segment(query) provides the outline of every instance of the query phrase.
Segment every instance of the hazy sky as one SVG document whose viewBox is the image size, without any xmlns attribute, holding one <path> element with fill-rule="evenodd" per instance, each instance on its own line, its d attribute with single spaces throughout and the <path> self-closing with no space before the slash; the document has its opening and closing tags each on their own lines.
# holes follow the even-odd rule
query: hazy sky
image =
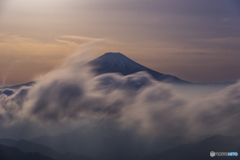
<svg viewBox="0 0 240 160">
<path fill-rule="evenodd" d="M 101 51 L 91 55 L 92 59 L 106 52 L 121 52 L 132 59 L 146 66 L 162 73 L 174 75 L 182 79 L 193 82 L 212 82 L 231 81 L 240 79 L 240 0 L 203 0 L 199 1 L 193 0 L 0 0 L 0 85 L 6 85 L 22 83 L 30 81 L 37 76 L 45 73 L 61 63 L 66 57 L 77 51 L 82 44 L 99 39 L 107 39 L 102 46 Z"/>
</svg>

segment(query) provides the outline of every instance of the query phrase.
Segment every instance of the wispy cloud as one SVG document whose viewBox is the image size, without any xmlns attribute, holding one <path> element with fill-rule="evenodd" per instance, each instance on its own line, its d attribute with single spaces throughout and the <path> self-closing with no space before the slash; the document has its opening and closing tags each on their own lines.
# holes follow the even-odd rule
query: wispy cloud
<svg viewBox="0 0 240 160">
<path fill-rule="evenodd" d="M 1 77 L 8 75 L 7 84 L 14 84 L 25 83 L 31 81 L 33 77 L 48 71 L 54 67 L 62 62 L 64 58 L 68 57 L 70 53 L 77 51 L 80 47 L 82 45 L 88 42 L 95 40 L 94 38 L 90 38 L 77 36 L 61 36 L 54 39 L 50 41 L 43 41 L 32 38 L 28 38 L 16 35 L 10 35 L 2 33 L 0 36 L 0 43 L 1 57 L 0 61 L 1 65 L 0 76 Z M 22 75 L 19 75 L 17 69 L 21 70 Z M 78 40 L 80 41 L 73 41 Z"/>
<path fill-rule="evenodd" d="M 72 39 L 85 40 L 93 41 L 100 40 L 97 38 L 86 37 L 80 36 L 70 35 L 67 35 L 63 36 L 59 36 L 58 38 L 68 39 Z"/>
</svg>

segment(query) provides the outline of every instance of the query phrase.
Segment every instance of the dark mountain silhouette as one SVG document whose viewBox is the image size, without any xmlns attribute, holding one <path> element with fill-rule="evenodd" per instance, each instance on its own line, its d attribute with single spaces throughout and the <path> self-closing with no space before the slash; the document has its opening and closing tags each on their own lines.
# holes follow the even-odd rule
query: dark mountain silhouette
<svg viewBox="0 0 240 160">
<path fill-rule="evenodd" d="M 95 126 L 84 126 L 74 131 L 67 133 L 54 137 L 49 136 L 45 136 L 39 137 L 32 139 L 33 142 L 45 145 L 55 149 L 60 152 L 72 151 L 77 154 L 81 153 L 85 155 L 91 155 L 94 159 L 101 160 L 125 160 L 138 159 L 140 154 L 144 154 L 145 148 L 144 144 L 141 139 L 133 135 L 126 131 L 122 131 L 110 128 L 101 127 Z"/>
<path fill-rule="evenodd" d="M 0 95 L 4 94 L 5 95 L 10 96 L 14 94 L 16 90 L 22 87 L 27 87 L 31 86 L 35 84 L 35 82 L 28 82 L 30 83 L 16 85 L 12 86 L 8 86 L 0 87 Z M 22 95 L 26 95 L 24 93 L 20 93 Z"/>
<path fill-rule="evenodd" d="M 222 159 L 239 159 L 239 156 L 235 157 L 213 157 L 215 158 L 210 157 L 210 153 L 211 151 L 218 152 L 236 152 L 240 153 L 240 136 L 233 137 L 229 136 L 225 136 L 218 135 L 211 137 L 199 142 L 183 145 L 180 146 L 172 149 L 167 150 L 159 154 L 151 155 L 152 156 L 147 156 L 141 160 L 203 160 Z"/>
<path fill-rule="evenodd" d="M 133 150 L 129 150 L 129 145 L 123 143 L 122 145 L 129 151 L 128 154 L 124 153 L 124 148 L 113 148 L 118 150 L 118 152 L 110 152 L 114 149 L 106 146 L 102 146 L 104 150 L 109 151 L 102 154 L 95 156 L 97 160 L 133 160 L 131 159 L 140 160 L 204 160 L 211 160 L 214 158 L 210 157 L 210 151 L 219 152 L 236 152 L 240 153 L 240 136 L 234 136 L 236 137 L 229 136 L 225 136 L 217 135 L 198 142 L 182 145 L 162 152 L 158 154 L 154 154 L 144 157 L 138 153 L 138 155 L 133 152 Z M 29 160 L 32 158 L 38 160 L 53 160 L 56 156 L 59 160 L 59 152 L 56 151 L 47 147 L 30 142 L 26 141 L 15 141 L 7 139 L 1 139 L 0 144 L 7 144 L 9 146 L 17 146 L 17 148 L 8 147 L 0 145 L 0 160 Z M 35 138 L 33 141 L 38 141 L 45 144 L 49 139 L 51 142 L 58 143 L 55 145 L 69 145 L 64 148 L 74 149 L 74 144 L 66 143 L 71 139 L 70 134 L 63 134 L 58 136 L 54 141 L 52 137 L 47 136 Z M 66 156 L 64 154 L 60 154 L 62 156 L 60 159 L 65 160 L 83 160 L 76 157 L 72 158 L 73 154 Z M 103 141 L 105 143 L 109 143 L 115 139 L 116 137 L 111 137 L 111 134 L 108 134 Z M 215 157 L 215 159 L 225 159 L 229 158 L 234 159 L 239 159 L 238 155 L 237 157 Z M 90 128 L 82 128 L 80 129 L 88 135 Z M 82 146 L 89 147 L 87 142 L 86 144 L 82 139 L 77 143 L 82 143 Z M 94 145 L 98 145 L 100 143 L 94 139 L 92 141 Z M 78 134 L 84 134 L 77 130 L 73 133 Z M 110 130 L 107 132 L 115 132 L 114 130 Z M 76 137 L 69 141 L 73 142 Z M 58 146 L 63 149 L 65 146 Z M 95 146 L 99 149 L 102 147 Z M 141 152 L 140 148 L 137 152 Z M 72 132 L 71 136 L 74 136 Z M 120 139 L 124 137 L 118 137 Z M 22 148 L 21 150 L 18 148 Z M 99 132 L 96 133 L 99 134 Z"/>
<path fill-rule="evenodd" d="M 28 83 L 11 86 L 8 86 L 0 87 L 0 89 L 18 89 L 25 86 L 25 87 L 34 85 L 36 83 L 34 82 L 28 82 Z"/>
<path fill-rule="evenodd" d="M 75 152 L 89 152 L 93 154 L 96 160 L 161 160 L 211 160 L 210 153 L 211 151 L 218 152 L 236 152 L 240 153 L 240 136 L 233 137 L 231 136 L 224 136 L 218 135 L 205 139 L 201 141 L 182 145 L 174 148 L 168 149 L 164 151 L 160 151 L 161 146 L 155 146 L 155 148 L 150 150 L 151 153 L 156 153 L 148 155 L 145 151 L 146 148 L 142 148 L 144 143 L 139 142 L 137 143 L 133 142 L 134 140 L 125 134 L 118 132 L 116 136 L 116 131 L 106 129 L 104 132 L 104 129 L 100 129 L 96 132 L 92 132 L 93 130 L 96 131 L 94 128 L 81 128 L 73 132 L 65 134 L 60 135 L 56 137 L 52 137 L 46 136 L 40 137 L 33 139 L 33 141 L 44 144 L 48 145 L 59 150 L 64 150 L 69 149 Z M 214 157 L 217 159 L 226 159 L 226 157 Z M 236 159 L 240 157 L 231 157 L 231 159 Z M 84 145 L 86 150 L 82 149 Z M 160 153 L 157 153 L 158 148 Z M 108 134 L 104 133 L 108 131 Z M 169 139 L 168 142 L 172 142 Z M 100 152 L 96 152 L 97 149 Z M 99 136 L 101 138 L 99 141 Z M 93 149 L 94 146 L 96 150 Z"/>
<path fill-rule="evenodd" d="M 9 147 L 2 145 L 0 145 L 0 160 L 54 160 L 54 159 L 41 154 L 37 152 L 30 152 L 26 153 L 21 151 L 20 149 L 13 147 Z"/>
<path fill-rule="evenodd" d="M 60 153 L 55 150 L 40 144 L 39 144 L 24 140 L 14 141 L 16 140 L 6 139 L 0 139 L 0 144 L 5 146 L 14 147 L 18 148 L 19 149 L 23 152 L 37 152 L 41 153 L 41 154 L 52 158 L 56 160 L 92 160 L 92 158 L 85 156 L 81 155 L 77 155 L 69 152 L 70 153 Z"/>
<path fill-rule="evenodd" d="M 124 131 L 102 126 L 94 126 L 84 126 L 72 132 L 65 133 L 57 136 L 43 136 L 32 139 L 31 141 L 47 146 L 56 150 L 60 152 L 66 152 L 70 151 L 79 154 L 89 155 L 97 160 L 138 160 L 146 155 L 174 147 L 186 141 L 181 137 L 169 137 L 165 136 L 158 139 L 156 138 L 153 142 L 149 143 L 149 136 L 139 136 L 129 131 Z"/>
<path fill-rule="evenodd" d="M 14 92 L 14 91 L 7 89 L 6 90 L 0 91 L 0 95 L 3 94 L 8 95 L 6 96 L 10 96 L 15 93 Z"/>
<path fill-rule="evenodd" d="M 89 65 L 94 67 L 93 71 L 97 73 L 97 74 L 112 73 L 120 73 L 123 75 L 129 75 L 137 72 L 144 71 L 148 72 L 153 78 L 159 81 L 161 81 L 171 83 L 178 83 L 189 84 L 190 82 L 185 81 L 178 78 L 174 76 L 163 74 L 153 70 L 141 65 L 130 59 L 124 55 L 120 53 L 116 53 L 108 52 L 110 53 L 105 53 L 105 54 L 87 63 Z"/>
</svg>

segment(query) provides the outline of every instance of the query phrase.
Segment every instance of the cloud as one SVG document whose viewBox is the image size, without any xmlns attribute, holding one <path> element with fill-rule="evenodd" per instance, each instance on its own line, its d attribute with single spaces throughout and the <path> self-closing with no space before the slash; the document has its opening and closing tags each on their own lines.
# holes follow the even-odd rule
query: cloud
<svg viewBox="0 0 240 160">
<path fill-rule="evenodd" d="M 28 127 L 27 131 L 40 134 L 52 132 L 57 133 L 78 127 L 84 124 L 95 123 L 109 127 L 114 126 L 121 130 L 130 131 L 142 135 L 146 135 L 157 138 L 166 136 L 198 137 L 217 134 L 240 134 L 238 127 L 240 114 L 239 105 L 240 107 L 240 82 L 208 96 L 204 98 L 200 97 L 191 98 L 182 92 L 179 93 L 174 86 L 156 81 L 151 76 L 144 72 L 141 72 L 126 76 L 124 76 L 114 73 L 110 73 L 96 76 L 91 72 L 91 68 L 85 65 L 85 60 L 82 55 L 90 54 L 87 48 L 85 51 L 71 57 L 62 65 L 37 80 L 36 84 L 30 87 L 23 87 L 14 91 L 13 95 L 0 94 L 0 121 L 2 128 L 6 133 L 21 126 Z M 27 135 L 34 136 L 28 133 Z"/>
<path fill-rule="evenodd" d="M 2 81 L 1 85 L 18 84 L 25 83 L 32 80 L 35 77 L 47 72 L 62 62 L 69 54 L 78 50 L 80 46 L 93 39 L 85 37 L 71 36 L 63 36 L 58 37 L 54 40 L 50 41 L 37 40 L 32 38 L 28 38 L 16 35 L 0 34 L 0 48 L 1 52 L 0 67 L 1 67 L 0 74 L 0 81 Z M 78 39 L 82 41 L 74 41 L 74 39 Z"/>
<path fill-rule="evenodd" d="M 60 38 L 71 39 L 75 40 L 73 39 L 82 40 L 86 40 L 95 41 L 100 39 L 94 38 L 81 36 L 71 35 L 65 35 L 63 36 L 57 37 Z"/>
<path fill-rule="evenodd" d="M 0 0 L 0 12 L 2 12 L 4 8 L 6 1 L 7 0 Z"/>
</svg>

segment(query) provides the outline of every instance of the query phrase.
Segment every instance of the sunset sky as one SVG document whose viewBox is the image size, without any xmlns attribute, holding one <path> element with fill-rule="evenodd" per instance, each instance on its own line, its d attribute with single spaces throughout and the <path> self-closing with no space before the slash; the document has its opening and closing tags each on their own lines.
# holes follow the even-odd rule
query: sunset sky
<svg viewBox="0 0 240 160">
<path fill-rule="evenodd" d="M 195 82 L 215 82 L 234 81 L 240 79 L 240 0 L 119 0 L 0 0 L 0 86 L 26 83 L 58 66 L 67 57 L 80 50 L 82 45 L 89 42 L 101 40 L 99 52 L 89 55 L 89 60 L 97 57 L 106 52 L 120 52 L 137 62 L 147 67 L 162 73 L 174 75 L 184 80 Z"/>
</svg>

